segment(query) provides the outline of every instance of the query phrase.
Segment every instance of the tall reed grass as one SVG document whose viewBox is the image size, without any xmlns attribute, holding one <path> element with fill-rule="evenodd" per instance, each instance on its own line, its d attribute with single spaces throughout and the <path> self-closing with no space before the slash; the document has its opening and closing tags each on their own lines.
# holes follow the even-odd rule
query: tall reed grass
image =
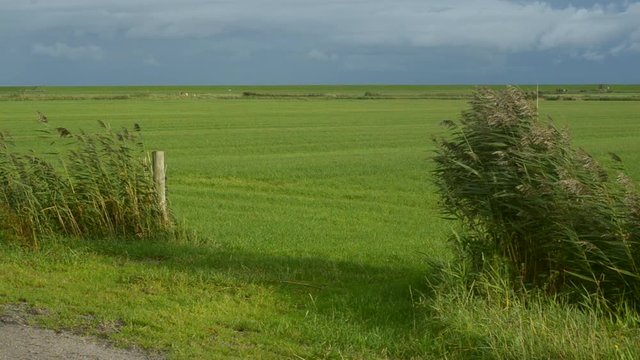
<svg viewBox="0 0 640 360">
<path fill-rule="evenodd" d="M 136 123 L 131 130 L 124 128 L 115 132 L 105 122 L 99 122 L 103 131 L 91 134 L 83 132 L 75 134 L 64 128 L 51 128 L 49 123 L 43 120 L 45 140 L 58 139 L 51 143 L 56 150 L 56 155 L 39 155 L 32 151 L 26 153 L 17 151 L 12 139 L 6 132 L 0 132 L 0 230 L 3 238 L 19 240 L 35 246 L 39 237 L 56 235 L 80 237 L 124 237 L 147 238 L 158 235 L 170 229 L 171 223 L 164 219 L 154 187 L 151 164 L 140 137 L 140 128 Z"/>
<path fill-rule="evenodd" d="M 567 133 L 539 120 L 536 108 L 523 92 L 512 86 L 502 91 L 478 89 L 459 122 L 444 121 L 450 132 L 449 138 L 436 140 L 437 146 L 435 177 L 444 213 L 460 221 L 463 229 L 456 242 L 464 260 L 469 262 L 475 270 L 481 272 L 489 260 L 500 259 L 508 264 L 510 276 L 525 287 L 534 286 L 551 293 L 566 292 L 597 294 L 611 304 L 627 301 L 640 305 L 640 199 L 632 181 L 622 172 L 621 165 L 614 171 L 605 169 L 585 151 L 573 148 Z"/>
</svg>

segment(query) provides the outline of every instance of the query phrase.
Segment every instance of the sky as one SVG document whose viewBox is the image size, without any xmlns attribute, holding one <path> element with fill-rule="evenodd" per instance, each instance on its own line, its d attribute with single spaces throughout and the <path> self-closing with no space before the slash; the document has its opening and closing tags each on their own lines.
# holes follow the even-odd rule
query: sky
<svg viewBox="0 0 640 360">
<path fill-rule="evenodd" d="M 640 83 L 640 0 L 588 1 L 551 0 L 543 1 L 493 0 L 105 0 L 0 0 L 0 86 L 27 85 L 159 85 L 374 84 L 485 84 Z"/>
</svg>

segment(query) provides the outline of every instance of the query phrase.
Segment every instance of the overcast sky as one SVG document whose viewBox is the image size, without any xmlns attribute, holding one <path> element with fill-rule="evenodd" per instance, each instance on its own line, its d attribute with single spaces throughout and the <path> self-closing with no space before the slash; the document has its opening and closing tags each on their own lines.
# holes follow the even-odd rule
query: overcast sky
<svg viewBox="0 0 640 360">
<path fill-rule="evenodd" d="M 399 84 L 502 83 L 640 83 L 640 1 L 581 1 L 559 0 L 538 1 L 504 0 L 106 0 L 0 0 L 0 85 L 237 84 L 316 84 L 395 83 Z"/>
</svg>

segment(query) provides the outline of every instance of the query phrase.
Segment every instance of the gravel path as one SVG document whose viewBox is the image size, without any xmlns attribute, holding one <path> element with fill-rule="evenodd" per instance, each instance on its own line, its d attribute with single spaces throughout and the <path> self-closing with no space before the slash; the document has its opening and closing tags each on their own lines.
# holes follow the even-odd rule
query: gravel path
<svg viewBox="0 0 640 360">
<path fill-rule="evenodd" d="M 114 348 L 107 343 L 97 339 L 41 329 L 26 325 L 26 318 L 30 316 L 29 310 L 25 312 L 25 306 L 19 305 L 5 305 L 4 310 L 0 304 L 0 360 L 97 360 L 140 360 L 163 359 L 158 356 L 151 356 L 135 350 L 127 350 Z"/>
<path fill-rule="evenodd" d="M 74 360 L 146 360 L 151 359 L 144 354 L 133 351 L 113 348 L 89 338 L 72 335 L 15 324 L 0 324 L 0 360 Z"/>
</svg>

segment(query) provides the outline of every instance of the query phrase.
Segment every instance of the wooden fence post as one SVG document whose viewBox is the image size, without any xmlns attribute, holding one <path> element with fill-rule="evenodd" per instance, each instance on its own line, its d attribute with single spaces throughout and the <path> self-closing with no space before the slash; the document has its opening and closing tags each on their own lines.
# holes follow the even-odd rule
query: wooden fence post
<svg viewBox="0 0 640 360">
<path fill-rule="evenodd" d="M 168 218 L 166 196 L 166 179 L 165 168 L 164 151 L 152 151 L 152 157 L 153 177 L 158 198 L 160 208 L 162 213 L 163 221 L 168 222 Z"/>
</svg>

